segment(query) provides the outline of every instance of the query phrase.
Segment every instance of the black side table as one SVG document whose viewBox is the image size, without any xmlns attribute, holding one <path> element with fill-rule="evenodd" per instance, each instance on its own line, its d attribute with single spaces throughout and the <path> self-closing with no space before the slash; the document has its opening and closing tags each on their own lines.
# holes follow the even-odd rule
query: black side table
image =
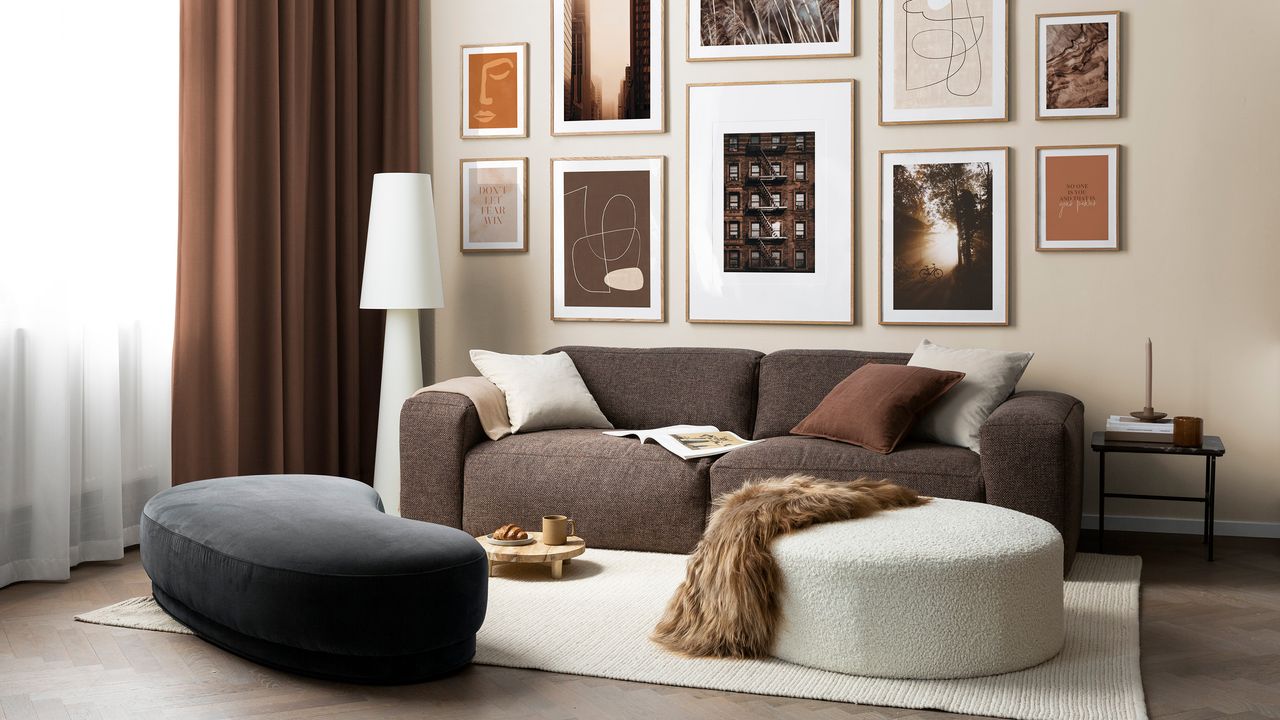
<svg viewBox="0 0 1280 720">
<path fill-rule="evenodd" d="M 1213 561 L 1214 502 L 1216 479 L 1216 459 L 1225 455 L 1225 447 L 1220 437 L 1205 435 L 1202 446 L 1197 448 L 1184 448 L 1165 443 L 1106 441 L 1104 432 L 1093 432 L 1090 447 L 1099 454 L 1099 534 L 1098 551 L 1104 552 L 1105 498 L 1148 499 L 1205 503 L 1203 543 L 1207 545 L 1207 559 Z M 1202 456 L 1206 458 L 1205 483 L 1205 496 L 1172 496 L 1106 492 L 1105 459 L 1107 453 L 1127 453 Z"/>
</svg>

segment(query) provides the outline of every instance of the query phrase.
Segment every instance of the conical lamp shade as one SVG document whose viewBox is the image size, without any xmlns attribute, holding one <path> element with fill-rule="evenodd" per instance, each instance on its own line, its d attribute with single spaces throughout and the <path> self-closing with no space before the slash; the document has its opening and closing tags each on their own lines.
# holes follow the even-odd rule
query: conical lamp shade
<svg viewBox="0 0 1280 720">
<path fill-rule="evenodd" d="M 379 173 L 374 175 L 360 307 L 366 309 L 422 309 L 443 307 L 443 294 L 431 179 L 430 175 L 417 173 Z"/>
</svg>

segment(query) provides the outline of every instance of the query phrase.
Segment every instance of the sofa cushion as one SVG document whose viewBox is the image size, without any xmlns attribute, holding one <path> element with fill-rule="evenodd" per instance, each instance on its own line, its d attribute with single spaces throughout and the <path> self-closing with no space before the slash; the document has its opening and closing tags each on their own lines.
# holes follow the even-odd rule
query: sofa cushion
<svg viewBox="0 0 1280 720">
<path fill-rule="evenodd" d="M 512 522 L 538 531 L 543 514 L 564 514 L 574 519 L 588 547 L 690 553 L 702 534 L 709 497 L 709 460 L 683 461 L 654 443 L 642 444 L 635 439 L 604 436 L 596 430 L 556 430 L 509 436 L 501 440 L 481 442 L 466 457 L 463 488 L 463 528 L 473 536 L 489 532 L 503 524 Z"/>
<path fill-rule="evenodd" d="M 818 406 L 826 395 L 838 384 L 859 368 L 868 363 L 906 364 L 911 355 L 906 353 L 878 353 L 843 350 L 812 350 L 796 349 L 778 351 L 765 356 L 759 360 L 759 386 L 755 420 L 752 437 L 756 439 L 784 436 Z"/>
<path fill-rule="evenodd" d="M 607 418 L 619 429 L 647 429 L 678 424 L 711 425 L 747 437 L 751 433 L 756 391 L 755 384 L 757 364 L 763 354 L 757 351 L 719 348 L 659 348 L 651 349 L 570 346 L 551 349 L 548 353 L 565 351 L 572 359 L 588 388 Z"/>
<path fill-rule="evenodd" d="M 794 435 L 819 437 L 855 445 L 884 454 L 892 452 L 914 423 L 918 413 L 942 396 L 964 377 L 963 373 L 876 363 L 864 365 L 836 386 L 823 400 L 816 409 L 791 431 Z"/>
<path fill-rule="evenodd" d="M 818 438 L 786 436 L 770 438 L 757 444 L 737 449 L 718 458 L 711 468 L 711 498 L 736 489 L 747 481 L 798 472 L 838 481 L 849 481 L 863 477 L 875 480 L 886 479 L 911 488 L 925 495 L 972 501 L 984 501 L 984 488 L 980 471 L 980 456 L 964 448 L 911 441 L 903 443 L 891 454 L 881 454 L 851 445 Z"/>
</svg>

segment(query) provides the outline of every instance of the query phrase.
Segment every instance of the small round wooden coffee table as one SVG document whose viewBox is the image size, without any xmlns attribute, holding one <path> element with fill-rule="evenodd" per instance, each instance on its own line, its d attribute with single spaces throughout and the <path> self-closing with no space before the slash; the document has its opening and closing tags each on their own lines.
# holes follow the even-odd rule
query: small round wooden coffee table
<svg viewBox="0 0 1280 720">
<path fill-rule="evenodd" d="M 493 577 L 495 565 L 512 563 L 533 563 L 550 565 L 552 578 L 561 579 L 563 571 L 563 565 L 569 563 L 570 559 L 583 554 L 586 548 L 585 541 L 578 536 L 569 536 L 563 545 L 552 546 L 544 545 L 540 540 L 541 532 L 528 532 L 529 536 L 535 539 L 533 543 L 515 546 L 497 545 L 492 544 L 485 535 L 477 536 L 477 541 L 481 543 L 487 554 L 489 561 L 489 574 Z"/>
</svg>

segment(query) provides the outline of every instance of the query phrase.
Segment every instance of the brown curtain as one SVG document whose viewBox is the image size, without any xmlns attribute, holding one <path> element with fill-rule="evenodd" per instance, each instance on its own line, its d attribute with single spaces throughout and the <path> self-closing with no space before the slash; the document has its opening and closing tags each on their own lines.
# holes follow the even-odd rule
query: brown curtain
<svg viewBox="0 0 1280 720">
<path fill-rule="evenodd" d="M 419 170 L 419 0 L 183 0 L 181 21 L 180 222 L 173 397 L 173 476 L 175 484 L 204 478 L 240 474 L 293 472 L 334 474 L 372 482 L 384 313 L 358 309 L 372 175 L 384 171 Z"/>
</svg>

